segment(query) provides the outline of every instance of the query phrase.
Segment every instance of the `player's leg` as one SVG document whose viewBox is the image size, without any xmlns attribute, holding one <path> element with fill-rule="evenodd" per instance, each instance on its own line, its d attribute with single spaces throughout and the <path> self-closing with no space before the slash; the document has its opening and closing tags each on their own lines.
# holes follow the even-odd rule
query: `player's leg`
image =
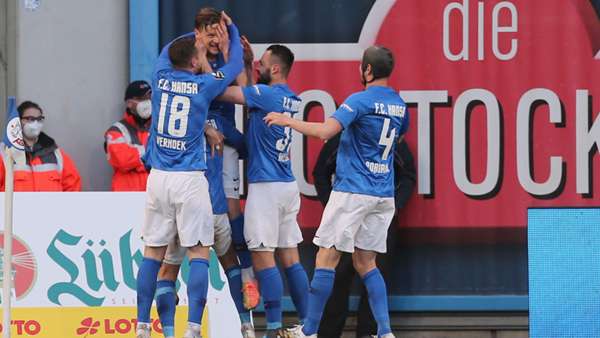
<svg viewBox="0 0 600 338">
<path fill-rule="evenodd" d="M 301 326 L 306 319 L 309 287 L 308 277 L 304 268 L 300 263 L 299 255 L 297 247 L 298 243 L 303 241 L 302 234 L 297 221 L 297 217 L 300 207 L 300 197 L 298 188 L 296 182 L 277 184 L 282 187 L 277 189 L 281 191 L 281 197 L 287 196 L 286 200 L 289 201 L 281 206 L 279 242 L 277 253 L 280 262 L 285 272 L 291 297 L 297 311 Z"/>
<path fill-rule="evenodd" d="M 188 303 L 188 325 L 184 338 L 195 338 L 200 337 L 200 332 L 203 312 L 205 307 L 208 289 L 209 248 L 214 244 L 214 223 L 207 180 L 203 172 L 181 173 L 177 191 L 168 197 L 174 201 L 176 209 L 176 222 L 181 246 L 186 248 L 190 263 L 187 287 Z"/>
<path fill-rule="evenodd" d="M 275 262 L 274 251 L 278 244 L 279 234 L 279 202 L 277 192 L 272 190 L 272 183 L 251 183 L 249 187 L 246 209 L 246 224 L 243 231 L 252 255 L 253 264 L 259 284 L 265 308 L 267 323 L 268 335 L 276 337 L 282 326 L 282 317 L 281 300 L 283 293 L 283 284 L 280 273 Z"/>
<path fill-rule="evenodd" d="M 394 203 L 393 198 L 381 198 L 370 213 L 366 216 L 363 223 L 357 233 L 356 248 L 353 258 L 353 265 L 360 276 L 367 290 L 369 303 L 374 318 L 377 323 L 377 335 L 380 337 L 393 337 L 390 324 L 386 285 L 382 275 L 380 271 L 377 267 L 376 260 L 377 253 L 386 253 L 387 231 L 394 214 Z"/>
<path fill-rule="evenodd" d="M 223 180 L 225 194 L 227 198 L 229 219 L 231 224 L 233 245 L 238 257 L 242 271 L 243 288 L 244 296 L 244 304 L 247 309 L 252 309 L 256 307 L 260 299 L 257 282 L 252 267 L 252 260 L 244 236 L 244 216 L 241 209 L 239 197 L 240 178 L 239 173 L 239 155 L 235 148 L 229 146 L 225 146 L 223 156 Z M 235 138 L 243 140 L 243 138 L 238 131 Z"/>
<path fill-rule="evenodd" d="M 274 255 L 274 247 L 264 247 L 262 248 L 251 248 L 253 263 L 259 283 L 260 289 L 263 299 L 267 323 L 267 337 L 277 337 L 278 332 L 282 327 L 282 312 L 281 301 L 283 294 L 283 282 L 279 270 L 276 265 Z"/>
<path fill-rule="evenodd" d="M 323 214 L 321 223 L 313 241 L 320 248 L 317 254 L 314 274 L 310 286 L 307 317 L 303 328 L 293 333 L 298 337 L 316 337 L 319 326 L 326 303 L 332 291 L 335 278 L 335 269 L 341 257 L 341 252 L 353 252 L 356 232 L 361 224 L 368 209 L 368 205 L 365 205 L 352 194 L 333 191 Z"/>
<path fill-rule="evenodd" d="M 336 273 L 332 293 L 325 307 L 319 326 L 318 336 L 324 338 L 337 338 L 342 336 L 343 331 L 349 311 L 349 297 L 354 278 L 356 273 L 352 264 L 352 255 L 344 252 L 336 268 Z M 369 306 L 367 302 L 366 309 L 370 312 Z"/>
<path fill-rule="evenodd" d="M 144 257 L 138 271 L 136 287 L 137 289 L 137 318 L 138 322 L 137 327 L 137 336 L 142 338 L 149 337 L 151 324 L 150 319 L 150 313 L 157 285 L 156 281 L 163 257 L 166 250 L 166 246 L 156 247 L 146 246 L 144 250 Z"/>
<path fill-rule="evenodd" d="M 137 294 L 137 321 L 136 336 L 143 338 L 150 336 L 150 312 L 156 289 L 157 283 L 157 276 L 166 251 L 167 245 L 174 237 L 176 233 L 174 221 L 174 211 L 165 196 L 167 195 L 169 183 L 169 174 L 164 172 L 153 171 L 148 178 L 148 184 L 146 200 L 144 222 L 142 230 L 142 237 L 145 243 L 144 257 L 139 268 L 136 282 Z"/>
<path fill-rule="evenodd" d="M 291 297 L 297 311 L 300 324 L 304 324 L 306 318 L 307 312 L 308 301 L 309 283 L 307 274 L 299 259 L 298 248 L 279 248 L 277 251 L 278 258 L 285 272 L 286 277 Z"/>
<path fill-rule="evenodd" d="M 190 262 L 190 266 L 187 286 L 188 304 L 188 326 L 183 338 L 197 338 L 201 337 L 200 333 L 201 331 L 202 317 L 206 303 L 209 279 L 208 273 L 209 263 L 209 246 L 198 245 L 188 248 L 188 257 Z"/>
<path fill-rule="evenodd" d="M 227 214 L 215 215 L 215 243 L 213 247 L 224 270 L 229 284 L 229 289 L 241 322 L 241 329 L 243 338 L 255 338 L 254 329 L 251 320 L 251 314 L 244 306 L 243 302 L 241 270 L 236 254 L 231 242 L 231 230 Z"/>
<path fill-rule="evenodd" d="M 359 274 L 368 292 L 368 299 L 374 319 L 377 323 L 377 335 L 381 337 L 391 333 L 391 329 L 388 306 L 386 285 L 382 275 L 375 263 L 377 253 L 373 251 L 363 250 L 357 248 L 353 256 L 353 263 L 355 268 Z"/>
<path fill-rule="evenodd" d="M 159 271 L 156 294 L 156 302 L 157 310 L 162 327 L 164 336 L 168 338 L 174 337 L 174 324 L 177 301 L 178 301 L 175 287 L 181 264 L 185 255 L 186 250 L 180 246 L 178 238 L 169 244 L 162 265 Z"/>
</svg>

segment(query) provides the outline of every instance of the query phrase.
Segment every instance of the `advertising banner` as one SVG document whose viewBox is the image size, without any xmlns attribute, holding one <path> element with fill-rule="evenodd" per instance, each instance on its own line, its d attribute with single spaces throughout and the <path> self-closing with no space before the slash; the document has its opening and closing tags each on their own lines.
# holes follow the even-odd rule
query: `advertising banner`
<svg viewBox="0 0 600 338">
<path fill-rule="evenodd" d="M 373 44 L 386 46 L 394 52 L 396 62 L 390 85 L 397 90 L 408 104 L 411 123 L 406 139 L 416 158 L 418 189 L 399 219 L 399 225 L 409 227 L 479 228 L 526 227 L 527 207 L 598 205 L 600 188 L 598 147 L 600 143 L 599 95 L 600 81 L 600 35 L 599 2 L 587 0 L 530 0 L 526 1 L 474 0 L 415 1 L 411 0 L 285 1 L 274 6 L 271 1 L 240 2 L 208 0 L 201 3 L 177 4 L 167 1 L 160 1 L 160 42 L 164 43 L 193 27 L 193 13 L 203 5 L 226 10 L 253 44 L 256 60 L 271 43 L 282 43 L 290 47 L 296 58 L 289 80 L 290 86 L 304 100 L 298 118 L 317 122 L 332 114 L 351 93 L 361 90 L 359 66 L 363 50 Z M 319 225 L 322 207 L 316 199 L 311 173 L 323 142 L 293 133 L 292 165 L 303 196 L 300 221 L 305 228 Z"/>
<path fill-rule="evenodd" d="M 14 310 L 11 330 L 15 336 L 21 335 L 47 337 L 94 337 L 131 336 L 135 333 L 136 311 L 136 279 L 138 267 L 141 261 L 143 244 L 139 234 L 143 218 L 145 193 L 16 193 L 14 204 L 13 277 L 14 288 L 12 293 Z M 210 286 L 204 323 L 205 337 L 240 337 L 238 317 L 226 283 L 226 278 L 213 252 L 210 261 Z M 185 261 L 177 284 L 180 300 L 177 315 L 176 330 L 180 335 L 187 322 L 187 302 L 186 285 L 188 269 Z M 154 331 L 161 332 L 158 317 L 154 311 L 152 318 Z M 218 336 L 209 334 L 219 332 Z"/>
</svg>

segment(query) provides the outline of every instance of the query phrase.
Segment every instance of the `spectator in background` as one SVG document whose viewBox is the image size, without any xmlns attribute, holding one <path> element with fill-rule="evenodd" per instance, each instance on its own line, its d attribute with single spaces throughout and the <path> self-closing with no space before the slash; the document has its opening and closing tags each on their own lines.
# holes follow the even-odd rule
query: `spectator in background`
<svg viewBox="0 0 600 338">
<path fill-rule="evenodd" d="M 114 124 L 106 131 L 104 147 L 109 164 L 113 167 L 114 171 L 112 182 L 112 191 L 145 191 L 148 172 L 141 160 L 144 154 L 149 134 L 148 128 L 151 118 L 151 86 L 145 81 L 134 81 L 128 85 L 125 94 L 126 110 L 122 119 Z"/>
<path fill-rule="evenodd" d="M 54 140 L 42 131 L 45 117 L 41 108 L 38 104 L 26 100 L 17 107 L 22 127 L 26 161 L 24 165 L 14 163 L 14 191 L 81 191 L 81 182 L 79 174 L 73 161 L 63 150 L 58 147 Z M 5 191 L 5 169 L 3 160 L 0 164 L 0 190 Z M 2 151 L 2 157 L 6 156 Z"/>
<path fill-rule="evenodd" d="M 318 334 L 319 338 L 336 338 L 341 337 L 348 312 L 349 297 L 354 278 L 356 273 L 353 267 L 352 255 L 344 252 L 336 269 L 334 285 L 332 293 L 327 303 L 322 317 Z M 395 205 L 397 214 L 402 209 L 411 195 L 415 185 L 416 173 L 413 156 L 404 140 L 395 148 L 394 161 Z M 327 142 L 322 148 L 313 172 L 314 182 L 320 202 L 325 206 L 329 198 L 332 188 L 332 180 L 335 173 L 337 152 L 341 134 L 338 134 Z M 360 299 L 357 314 L 357 324 L 356 337 L 361 338 L 374 337 L 377 333 L 377 325 L 370 310 L 367 291 L 363 283 L 360 283 Z M 388 238 L 388 254 L 378 256 L 378 265 L 381 269 L 384 276 L 387 280 L 387 265 L 385 261 L 387 257 L 393 256 L 397 227 L 390 226 Z"/>
</svg>

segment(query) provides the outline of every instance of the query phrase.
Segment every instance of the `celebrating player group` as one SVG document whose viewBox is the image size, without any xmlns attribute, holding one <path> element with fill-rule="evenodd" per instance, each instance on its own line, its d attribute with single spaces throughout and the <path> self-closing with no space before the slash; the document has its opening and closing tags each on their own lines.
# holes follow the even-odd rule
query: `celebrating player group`
<svg viewBox="0 0 600 338">
<path fill-rule="evenodd" d="M 241 331 L 244 338 L 255 338 L 250 310 L 257 306 L 262 295 L 267 323 L 266 337 L 316 337 L 322 313 L 333 287 L 336 266 L 343 251 L 352 253 L 354 266 L 368 290 L 370 306 L 378 327 L 377 337 L 393 337 L 389 320 L 386 285 L 375 263 L 376 253 L 386 253 L 387 230 L 394 214 L 393 156 L 395 147 L 409 126 L 405 103 L 387 83 L 394 66 L 394 57 L 386 47 L 374 46 L 365 49 L 358 74 L 365 89 L 348 97 L 335 113 L 322 123 L 306 122 L 294 118 L 301 105 L 301 100 L 286 84 L 295 58 L 290 49 L 278 44 L 269 46 L 256 64 L 250 44 L 227 15 L 210 8 L 203 8 L 196 15 L 194 31 L 177 38 L 165 46 L 159 56 L 152 78 L 152 124 L 144 162 L 151 170 L 148 180 L 144 222 L 142 232 L 145 248 L 137 279 L 138 322 L 136 332 L 138 338 L 151 337 L 150 310 L 155 299 L 165 338 L 174 337 L 174 317 L 178 298 L 174 287 L 185 253 L 190 260 L 187 284 L 188 322 L 183 338 L 201 338 L 201 322 L 208 291 L 209 248 L 213 247 L 226 273 L 230 291 L 241 321 Z M 297 246 L 303 239 L 297 220 L 301 202 L 298 187 L 292 172 L 289 152 L 292 139 L 292 128 L 305 135 L 326 140 L 341 132 L 337 169 L 332 193 L 313 241 L 319 248 L 312 280 L 310 284 L 304 267 L 300 264 Z M 282 307 L 283 283 L 276 261 L 275 255 L 283 268 L 293 302 L 297 311 L 299 325 L 286 329 L 282 328 Z M 239 158 L 247 159 L 248 192 L 244 215 L 239 210 Z M 234 104 L 245 105 L 248 110 L 248 132 L 242 136 L 235 126 Z"/>
</svg>

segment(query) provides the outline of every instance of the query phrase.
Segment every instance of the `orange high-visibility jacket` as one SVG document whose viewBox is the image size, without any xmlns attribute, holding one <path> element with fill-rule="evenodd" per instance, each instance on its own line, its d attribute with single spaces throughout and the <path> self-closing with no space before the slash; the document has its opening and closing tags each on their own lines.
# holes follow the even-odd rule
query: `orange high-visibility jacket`
<svg viewBox="0 0 600 338">
<path fill-rule="evenodd" d="M 42 132 L 39 137 L 38 141 L 31 149 L 26 148 L 26 165 L 14 164 L 14 191 L 26 191 L 30 192 L 51 191 L 81 191 L 81 180 L 77 169 L 71 158 L 61 149 L 56 144 L 54 140 Z M 4 192 L 5 186 L 5 169 L 3 160 L 0 164 L 0 190 Z M 4 158 L 4 153 L 0 152 Z"/>
<path fill-rule="evenodd" d="M 112 182 L 112 191 L 145 191 L 148 172 L 140 159 L 144 155 L 149 133 L 149 131 L 145 128 L 138 126 L 133 117 L 126 112 L 123 119 L 113 124 L 105 133 L 105 150 L 109 164 L 113 167 L 114 171 Z"/>
</svg>

